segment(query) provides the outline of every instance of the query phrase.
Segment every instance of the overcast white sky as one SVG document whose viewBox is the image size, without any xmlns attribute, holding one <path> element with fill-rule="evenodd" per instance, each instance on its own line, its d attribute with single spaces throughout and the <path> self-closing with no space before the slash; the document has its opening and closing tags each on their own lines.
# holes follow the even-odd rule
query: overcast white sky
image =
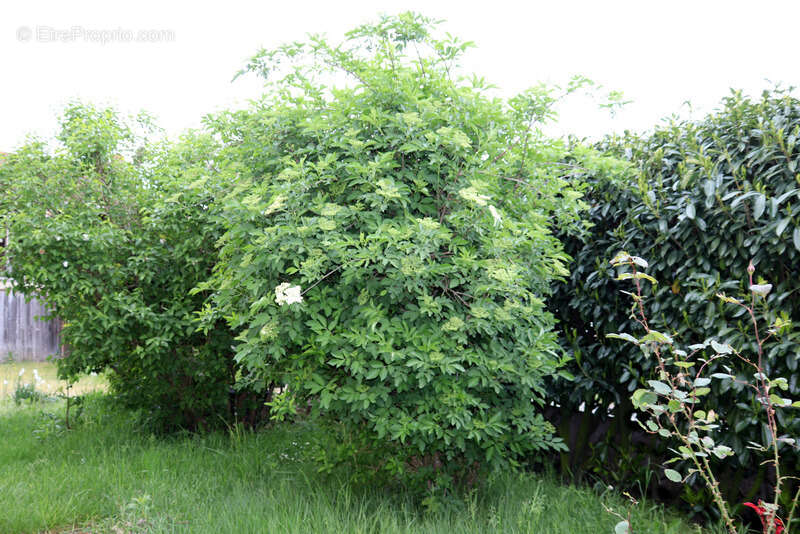
<svg viewBox="0 0 800 534">
<path fill-rule="evenodd" d="M 800 1 L 637 0 L 485 1 L 370 1 L 194 2 L 139 0 L 132 2 L 91 1 L 77 2 L 28 0 L 4 3 L 0 17 L 0 151 L 12 151 L 29 131 L 49 136 L 55 131 L 57 113 L 71 97 L 115 106 L 125 112 L 150 111 L 171 135 L 198 125 L 203 114 L 230 106 L 240 106 L 259 93 L 260 83 L 254 78 L 231 81 L 232 76 L 258 48 L 301 38 L 308 32 L 324 32 L 333 38 L 380 13 L 394 13 L 409 9 L 446 20 L 447 31 L 477 43 L 464 62 L 465 69 L 482 75 L 510 94 L 541 81 L 563 82 L 576 73 L 587 76 L 609 88 L 622 90 L 634 103 L 612 120 L 587 104 L 574 103 L 562 112 L 562 129 L 581 135 L 594 135 L 625 128 L 646 129 L 668 114 L 681 111 L 683 102 L 691 99 L 696 112 L 709 110 L 734 86 L 755 94 L 770 85 L 766 80 L 800 86 L 800 65 L 797 60 Z M 174 39 L 167 42 L 96 42 L 91 32 L 161 30 L 172 32 Z M 49 29 L 74 34 L 75 40 L 62 43 Z"/>
</svg>

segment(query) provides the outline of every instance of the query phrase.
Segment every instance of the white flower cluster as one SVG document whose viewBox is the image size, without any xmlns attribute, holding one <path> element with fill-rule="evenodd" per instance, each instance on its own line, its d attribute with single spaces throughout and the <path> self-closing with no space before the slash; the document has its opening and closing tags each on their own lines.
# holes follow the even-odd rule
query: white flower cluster
<svg viewBox="0 0 800 534">
<path fill-rule="evenodd" d="M 37 386 L 42 385 L 46 382 L 42 379 L 38 373 L 38 369 L 34 369 L 33 372 L 34 378 Z"/>
<path fill-rule="evenodd" d="M 37 386 L 47 385 L 46 384 L 45 380 L 40 376 L 37 369 L 33 369 L 33 373 L 36 387 Z M 25 369 L 24 367 L 19 370 L 18 376 L 21 380 L 25 373 Z M 8 386 L 8 381 L 4 380 L 3 384 Z M 26 386 L 30 384 L 25 383 Z"/>
<path fill-rule="evenodd" d="M 298 303 L 302 302 L 301 287 L 299 286 L 292 286 L 288 283 L 282 283 L 275 288 L 275 301 L 280 305 Z"/>
<path fill-rule="evenodd" d="M 499 227 L 502 223 L 502 219 L 497 209 L 493 205 L 489 205 L 488 208 L 494 220 L 494 225 Z"/>
<path fill-rule="evenodd" d="M 287 199 L 286 195 L 278 195 L 264 211 L 262 215 L 267 216 L 282 209 Z"/>
<path fill-rule="evenodd" d="M 459 191 L 459 195 L 466 200 L 471 201 L 480 206 L 488 206 L 488 209 L 493 218 L 495 228 L 496 227 L 502 225 L 502 218 L 496 207 L 487 203 L 492 199 L 489 196 L 480 194 L 475 187 L 470 187 L 466 188 Z"/>
<path fill-rule="evenodd" d="M 471 201 L 475 203 L 480 206 L 486 206 L 488 201 L 491 200 L 489 196 L 480 194 L 475 187 L 472 186 L 459 190 L 459 195 L 466 200 Z"/>
</svg>

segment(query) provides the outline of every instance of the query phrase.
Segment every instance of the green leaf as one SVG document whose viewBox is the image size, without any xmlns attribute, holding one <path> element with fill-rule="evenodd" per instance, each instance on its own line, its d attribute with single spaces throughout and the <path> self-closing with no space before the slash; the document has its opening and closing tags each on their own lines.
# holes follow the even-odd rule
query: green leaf
<svg viewBox="0 0 800 534">
<path fill-rule="evenodd" d="M 655 380 L 648 380 L 648 383 L 653 390 L 658 394 L 663 395 L 668 395 L 672 392 L 672 388 L 668 385 L 663 382 Z"/>
<path fill-rule="evenodd" d="M 791 217 L 786 217 L 782 219 L 781 219 L 776 226 L 776 234 L 779 238 L 787 226 L 791 221 Z"/>
<path fill-rule="evenodd" d="M 795 228 L 793 232 L 793 243 L 795 248 L 799 251 L 800 251 L 800 227 L 795 227 Z"/>
<path fill-rule="evenodd" d="M 757 195 L 755 200 L 754 207 L 753 215 L 755 219 L 759 219 L 764 212 L 766 204 L 766 197 L 762 194 Z"/>
<path fill-rule="evenodd" d="M 768 293 L 772 290 L 772 284 L 751 284 L 750 287 L 750 291 L 755 294 L 764 297 L 766 297 Z"/>
<path fill-rule="evenodd" d="M 563 370 L 559 370 L 557 374 L 562 378 L 568 381 L 573 381 L 575 380 L 575 376 L 570 372 L 565 369 L 561 369 Z"/>
<path fill-rule="evenodd" d="M 634 344 L 639 345 L 639 340 L 633 336 L 627 333 L 614 333 L 612 334 L 606 334 L 606 338 L 615 339 L 619 339 L 627 341 Z"/>
<path fill-rule="evenodd" d="M 624 520 L 619 522 L 615 525 L 614 534 L 631 534 L 629 522 L 626 520 Z"/>
<path fill-rule="evenodd" d="M 648 342 L 655 342 L 659 343 L 672 344 L 673 342 L 672 338 L 669 336 L 660 332 L 652 330 L 639 341 L 643 343 Z"/>
<path fill-rule="evenodd" d="M 696 211 L 693 203 L 689 202 L 686 207 L 686 217 L 691 220 L 693 220 L 694 219 L 696 215 Z"/>
<path fill-rule="evenodd" d="M 714 373 L 710 375 L 711 378 L 720 379 L 731 379 L 735 378 L 734 376 L 726 373 Z"/>
<path fill-rule="evenodd" d="M 792 189 L 784 193 L 777 198 L 776 201 L 779 205 L 792 195 L 796 193 L 800 190 L 796 189 Z"/>
<path fill-rule="evenodd" d="M 791 400 L 782 398 L 775 394 L 769 394 L 769 398 L 773 405 L 778 407 L 789 406 L 792 404 Z"/>
<path fill-rule="evenodd" d="M 631 397 L 632 403 L 636 409 L 645 408 L 654 405 L 658 403 L 658 398 L 655 393 L 649 390 L 641 389 L 637 389 Z"/>
<path fill-rule="evenodd" d="M 608 262 L 614 266 L 618 266 L 626 264 L 631 261 L 631 257 L 628 253 L 624 251 L 620 251 Z"/>
<path fill-rule="evenodd" d="M 651 276 L 647 274 L 642 272 L 631 273 L 622 273 L 617 276 L 616 280 L 620 281 L 632 279 L 644 279 L 649 281 L 654 284 L 657 284 L 657 280 Z"/>
<path fill-rule="evenodd" d="M 748 198 L 760 194 L 755 191 L 750 191 L 739 196 L 731 202 L 730 207 L 733 211 L 742 201 Z"/>
<path fill-rule="evenodd" d="M 665 469 L 664 472 L 665 476 L 671 481 L 676 483 L 680 483 L 682 480 L 680 473 L 672 469 Z"/>
<path fill-rule="evenodd" d="M 712 453 L 718 457 L 718 458 L 723 459 L 728 456 L 730 456 L 734 454 L 733 450 L 729 447 L 722 445 L 717 445 L 712 449 Z"/>
<path fill-rule="evenodd" d="M 654 284 L 658 283 L 656 279 L 653 277 L 645 273 L 642 272 L 638 272 L 635 274 L 635 278 L 648 280 L 649 281 Z"/>
<path fill-rule="evenodd" d="M 780 389 L 785 391 L 789 389 L 789 384 L 786 378 L 782 377 L 778 377 L 778 378 L 771 380 L 771 385 L 776 386 Z"/>
<path fill-rule="evenodd" d="M 711 345 L 715 352 L 719 354 L 728 354 L 732 353 L 732 347 L 727 344 L 722 344 L 712 339 Z"/>
<path fill-rule="evenodd" d="M 715 189 L 715 182 L 712 180 L 705 180 L 703 186 L 706 197 L 711 197 L 714 195 Z"/>
</svg>

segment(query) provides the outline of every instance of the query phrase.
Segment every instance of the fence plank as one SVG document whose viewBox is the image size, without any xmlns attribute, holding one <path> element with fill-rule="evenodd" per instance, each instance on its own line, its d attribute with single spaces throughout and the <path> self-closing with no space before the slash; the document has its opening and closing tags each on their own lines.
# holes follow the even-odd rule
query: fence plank
<svg viewBox="0 0 800 534">
<path fill-rule="evenodd" d="M 48 320 L 41 319 L 48 316 L 49 312 L 42 302 L 35 299 L 26 302 L 24 297 L 5 290 L 0 285 L 0 361 L 7 360 L 9 356 L 18 361 L 42 361 L 51 356 L 59 355 L 61 321 L 56 319 Z"/>
</svg>

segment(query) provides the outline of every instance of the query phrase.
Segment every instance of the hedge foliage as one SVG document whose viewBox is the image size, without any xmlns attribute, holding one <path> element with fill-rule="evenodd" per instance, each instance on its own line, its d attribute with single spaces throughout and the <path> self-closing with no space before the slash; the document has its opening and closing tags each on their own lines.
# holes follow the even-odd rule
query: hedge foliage
<svg viewBox="0 0 800 534">
<path fill-rule="evenodd" d="M 629 408 L 628 396 L 654 374 L 654 362 L 635 347 L 606 337 L 607 333 L 636 331 L 629 317 L 629 298 L 622 294 L 609 260 L 621 249 L 648 259 L 649 273 L 661 282 L 647 301 L 652 324 L 688 345 L 714 337 L 751 352 L 755 350 L 751 324 L 741 311 L 735 313 L 716 296 L 720 291 L 732 296 L 748 295 L 746 267 L 752 258 L 758 275 L 775 286 L 767 299 L 773 316 L 758 318 L 771 325 L 776 315 L 800 320 L 800 295 L 797 284 L 800 261 L 800 102 L 789 93 L 777 89 L 753 100 L 736 91 L 724 100 L 720 109 L 699 122 L 673 120 L 643 137 L 629 135 L 606 140 L 604 148 L 630 161 L 634 171 L 628 180 L 597 178 L 588 193 L 590 230 L 580 237 L 564 235 L 566 250 L 573 258 L 569 283 L 559 288 L 550 305 L 562 324 L 565 341 L 576 357 L 569 367 L 577 379 L 560 393 L 562 408 L 577 409 L 583 402 L 589 411 L 600 405 L 603 414 L 610 403 Z M 759 457 L 746 447 L 750 441 L 763 442 L 761 408 L 743 385 L 716 384 L 707 404 L 731 424 L 724 431 L 725 444 L 733 448 L 741 465 L 754 467 Z M 800 334 L 795 327 L 789 334 L 770 339 L 766 346 L 768 376 L 787 376 L 791 395 L 800 394 Z M 800 432 L 800 421 L 795 410 L 779 412 L 782 427 L 795 436 Z M 797 469 L 800 456 L 786 444 L 790 469 Z M 734 373 L 749 372 L 741 366 Z"/>
<path fill-rule="evenodd" d="M 4 275 L 15 282 L 14 291 L 44 299 L 57 317 L 64 321 L 62 340 L 69 355 L 58 362 L 60 376 L 72 379 L 83 373 L 107 371 L 113 392 L 128 405 L 142 409 L 153 424 L 162 429 L 211 427 L 231 417 L 241 394 L 231 394 L 237 369 L 232 354 L 233 334 L 222 320 L 215 322 L 203 332 L 197 330 L 196 316 L 205 302 L 206 294 L 190 294 L 191 289 L 209 277 L 217 256 L 214 245 L 222 230 L 210 215 L 214 197 L 221 195 L 227 179 L 224 171 L 207 168 L 216 148 L 209 136 L 189 135 L 177 144 L 148 144 L 149 120 L 127 121 L 110 109 L 101 109 L 75 103 L 65 109 L 56 143 L 33 139 L 7 158 L 0 171 L 2 225 L 10 231 L 10 241 L 4 252 L 9 269 Z M 192 184 L 202 176 L 202 187 Z"/>
<path fill-rule="evenodd" d="M 32 139 L 0 165 L 0 221 L 12 236 L 2 253 L 17 292 L 42 296 L 66 323 L 62 336 L 70 355 L 58 364 L 64 378 L 107 369 L 114 392 L 129 405 L 145 409 L 162 428 L 200 428 L 261 413 L 265 400 L 275 418 L 307 410 L 341 433 L 341 448 L 322 452 L 327 467 L 355 459 L 362 471 L 437 479 L 432 486 L 449 487 L 453 476 L 472 477 L 478 468 L 517 465 L 546 451 L 566 449 L 543 412 L 605 414 L 611 402 L 617 406 L 614 427 L 632 437 L 629 395 L 654 374 L 653 363 L 636 348 L 606 338 L 607 333 L 635 331 L 609 261 L 621 249 L 650 260 L 650 274 L 662 282 L 649 299 L 648 313 L 658 328 L 688 345 L 714 336 L 744 350 L 754 350 L 748 323 L 714 296 L 744 294 L 748 262 L 773 288 L 768 297 L 771 313 L 800 319 L 797 272 L 800 256 L 800 101 L 779 89 L 754 100 L 734 92 L 717 112 L 700 121 L 673 121 L 646 135 L 609 138 L 596 149 L 548 138 L 539 127 L 553 117 L 554 92 L 539 86 L 507 100 L 496 98 L 484 79 L 458 77 L 458 60 L 471 43 L 437 35 L 434 21 L 409 13 L 356 28 L 339 45 L 317 36 L 257 54 L 242 72 L 263 76 L 267 93 L 248 109 L 206 117 L 206 134 L 190 134 L 177 143 L 148 143 L 149 121 L 126 122 L 111 110 L 73 104 L 66 109 L 56 144 Z M 740 385 L 717 382 L 707 405 L 729 422 L 724 440 L 744 467 L 758 464 L 747 442 L 763 440 L 760 407 Z M 799 394 L 800 334 L 795 330 L 766 344 L 767 372 L 788 377 L 791 395 Z M 780 412 L 781 425 L 797 436 L 800 420 L 792 412 Z M 794 469 L 800 469 L 797 451 L 786 451 Z"/>
</svg>

